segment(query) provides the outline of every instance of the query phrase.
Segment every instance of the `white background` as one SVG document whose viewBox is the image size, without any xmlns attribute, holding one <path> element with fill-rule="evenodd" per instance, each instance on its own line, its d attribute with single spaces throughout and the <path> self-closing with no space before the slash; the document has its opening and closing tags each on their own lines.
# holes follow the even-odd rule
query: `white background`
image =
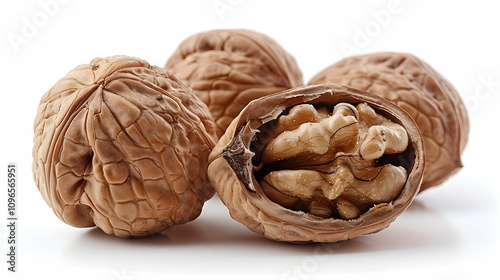
<svg viewBox="0 0 500 280">
<path fill-rule="evenodd" d="M 26 0 L 22 1 L 2 1 L 0 5 L 1 91 L 0 233 L 0 279 L 36 279 L 40 276 L 61 279 L 135 280 L 156 278 L 179 279 L 183 276 L 197 278 L 234 278 L 231 274 L 242 274 L 252 278 L 262 274 L 271 279 L 323 279 L 334 277 L 349 279 L 394 279 L 493 279 L 498 268 L 499 249 L 500 193 L 498 164 L 500 155 L 498 148 L 500 77 L 499 7 L 487 1 L 393 1 L 259 1 L 237 0 L 174 1 L 85 1 Z M 46 205 L 33 182 L 31 171 L 32 125 L 40 98 L 56 81 L 78 65 L 90 62 L 93 58 L 119 54 L 137 56 L 161 67 L 181 41 L 194 33 L 217 28 L 248 28 L 271 36 L 295 57 L 303 72 L 305 82 L 322 69 L 348 55 L 380 51 L 410 52 L 427 61 L 454 84 L 466 102 L 470 114 L 471 128 L 469 143 L 463 156 L 464 169 L 442 185 L 419 195 L 410 208 L 387 229 L 379 233 L 335 244 L 319 245 L 293 245 L 270 241 L 232 220 L 216 196 L 207 203 L 200 218 L 191 223 L 173 228 L 162 235 L 144 239 L 127 240 L 105 235 L 98 229 L 75 229 L 61 222 Z M 6 169 L 9 162 L 18 163 L 18 273 L 7 273 Z M 49 8 L 42 3 L 54 3 Z"/>
</svg>

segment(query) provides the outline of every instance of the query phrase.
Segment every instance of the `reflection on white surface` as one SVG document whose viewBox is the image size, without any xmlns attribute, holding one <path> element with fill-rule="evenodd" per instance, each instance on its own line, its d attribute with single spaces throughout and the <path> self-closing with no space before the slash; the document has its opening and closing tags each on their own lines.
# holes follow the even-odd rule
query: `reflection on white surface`
<svg viewBox="0 0 500 280">
<path fill-rule="evenodd" d="M 84 230 L 61 252 L 68 265 L 83 268 L 103 268 L 119 270 L 124 267 L 139 274 L 143 272 L 157 272 L 182 273 L 188 271 L 192 273 L 243 273 L 247 274 L 266 273 L 295 276 L 302 274 L 330 273 L 333 269 L 338 273 L 347 273 L 361 265 L 364 271 L 386 271 L 394 268 L 424 270 L 436 263 L 443 265 L 453 265 L 462 261 L 468 245 L 459 227 L 445 215 L 458 209 L 440 209 L 427 205 L 424 199 L 418 198 L 403 215 L 387 229 L 379 233 L 333 244 L 320 244 L 296 245 L 271 241 L 247 229 L 230 218 L 223 204 L 215 197 L 207 203 L 200 218 L 188 224 L 174 227 L 161 234 L 149 238 L 135 239 L 122 239 L 107 235 L 98 229 Z M 465 199 L 466 195 L 455 192 L 455 200 Z M 481 212 L 486 209 L 467 209 Z M 444 206 L 454 206 L 445 202 Z M 475 244 L 480 247 L 487 244 Z M 439 203 L 434 198 L 432 203 Z M 453 191 L 450 186 L 449 192 Z"/>
<path fill-rule="evenodd" d="M 487 222 L 498 218 L 498 210 L 493 196 L 488 195 L 488 188 L 479 186 L 474 189 L 469 188 L 466 177 L 461 184 L 452 179 L 457 185 L 446 185 L 434 190 L 429 190 L 418 196 L 411 206 L 387 229 L 377 233 L 338 243 L 297 245 L 272 241 L 251 231 L 230 218 L 227 210 L 217 196 L 207 203 L 201 216 L 193 222 L 175 227 L 153 237 L 137 239 L 123 239 L 104 234 L 100 229 L 77 229 L 70 227 L 55 219 L 44 228 L 23 232 L 21 236 L 27 249 L 20 252 L 24 265 L 20 266 L 21 272 L 25 264 L 32 271 L 42 271 L 64 276 L 75 271 L 82 271 L 73 279 L 86 279 L 90 275 L 103 277 L 95 279 L 129 280 L 168 274 L 189 274 L 194 277 L 201 275 L 210 279 L 233 274 L 267 274 L 272 279 L 314 279 L 326 274 L 349 275 L 349 277 L 383 276 L 388 271 L 404 271 L 411 274 L 405 279 L 417 279 L 426 275 L 442 275 L 434 279 L 467 279 L 460 271 L 472 266 L 482 268 L 492 261 L 491 254 L 499 254 L 494 250 L 499 228 L 496 224 Z M 54 264 L 58 270 L 50 269 Z"/>
</svg>

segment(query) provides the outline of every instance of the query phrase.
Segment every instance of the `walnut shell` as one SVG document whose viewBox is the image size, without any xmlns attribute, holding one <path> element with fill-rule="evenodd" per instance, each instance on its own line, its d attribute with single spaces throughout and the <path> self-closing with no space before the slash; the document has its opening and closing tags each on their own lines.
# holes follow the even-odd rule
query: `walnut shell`
<svg viewBox="0 0 500 280">
<path fill-rule="evenodd" d="M 378 96 L 348 87 L 327 84 L 295 88 L 250 102 L 233 121 L 210 155 L 208 172 L 210 180 L 233 218 L 252 230 L 274 240 L 292 242 L 334 242 L 380 231 L 385 228 L 408 207 L 419 190 L 424 168 L 423 140 L 415 123 L 407 113 L 392 103 Z"/>
<path fill-rule="evenodd" d="M 302 74 L 293 57 L 289 54 L 277 43 L 266 35 L 248 30 L 214 30 L 196 34 L 183 41 L 166 63 L 165 67 L 194 90 L 192 91 L 207 104 L 214 118 L 217 128 L 217 136 L 221 136 L 229 124 L 250 101 L 276 92 L 297 86 L 302 85 Z"/>
<path fill-rule="evenodd" d="M 115 56 L 102 59 L 97 57 L 91 63 L 78 66 L 55 84 L 41 99 L 34 125 L 33 168 L 34 180 L 45 201 L 62 221 L 76 227 L 89 227 L 97 225 L 106 233 L 122 237 L 135 237 L 151 235 L 174 225 L 188 222 L 199 216 L 203 203 L 215 193 L 207 177 L 208 156 L 215 143 L 215 127 L 207 107 L 184 85 L 175 77 L 160 67 L 152 66 L 140 59 L 124 56 Z"/>
<path fill-rule="evenodd" d="M 390 100 L 409 113 L 417 124 L 424 138 L 426 154 L 426 168 L 421 191 L 440 184 L 462 168 L 461 155 L 468 140 L 469 124 L 467 113 L 464 104 L 455 88 L 441 75 L 425 62 L 410 54 L 396 53 L 375 53 L 346 58 L 328 67 L 312 78 L 309 84 L 336 83 L 368 91 Z"/>
</svg>

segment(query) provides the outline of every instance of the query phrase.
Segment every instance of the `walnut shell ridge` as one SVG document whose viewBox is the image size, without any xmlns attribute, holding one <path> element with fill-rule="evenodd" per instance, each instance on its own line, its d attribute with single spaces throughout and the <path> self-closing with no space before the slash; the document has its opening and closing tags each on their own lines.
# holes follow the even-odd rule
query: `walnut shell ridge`
<svg viewBox="0 0 500 280">
<path fill-rule="evenodd" d="M 273 240 L 298 243 L 319 242 L 335 242 L 381 231 L 390 225 L 411 203 L 418 192 L 423 178 L 424 162 L 423 140 L 415 123 L 407 113 L 392 103 L 378 96 L 352 88 L 330 84 L 321 84 L 291 89 L 252 101 L 243 110 L 232 122 L 210 155 L 208 172 L 210 180 L 222 201 L 227 207 L 232 218 L 241 223 L 253 231 Z M 273 134 L 273 123 L 279 116 L 288 113 L 290 108 L 300 104 L 325 105 L 332 107 L 338 103 L 366 104 L 394 122 L 404 127 L 407 132 L 409 141 L 408 149 L 405 153 L 391 157 L 387 160 L 404 165 L 408 172 L 408 176 L 398 197 L 392 201 L 375 205 L 356 219 L 345 219 L 325 218 L 290 209 L 272 201 L 263 191 L 255 175 L 263 165 L 256 157 L 259 144 L 254 143 L 260 139 L 264 139 Z M 274 164 L 273 169 L 280 167 Z"/>
<path fill-rule="evenodd" d="M 45 201 L 62 221 L 76 227 L 89 227 L 97 225 L 106 233 L 122 237 L 137 237 L 150 235 L 164 230 L 173 225 L 189 222 L 199 216 L 204 202 L 215 194 L 207 176 L 208 156 L 215 143 L 215 126 L 206 105 L 193 94 L 191 90 L 170 73 L 159 67 L 149 65 L 146 61 L 128 56 L 115 56 L 104 58 L 96 58 L 91 63 L 78 66 L 55 84 L 41 99 L 34 124 L 33 169 L 34 181 Z"/>
<path fill-rule="evenodd" d="M 424 138 L 426 154 L 426 168 L 422 185 L 421 191 L 440 184 L 460 170 L 462 166 L 461 155 L 467 143 L 469 130 L 469 121 L 465 106 L 459 94 L 452 84 L 428 64 L 414 55 L 402 53 L 375 53 L 371 54 L 348 57 L 328 67 L 312 78 L 309 84 L 336 83 L 368 91 L 389 100 L 405 110 L 416 122 Z"/>
<path fill-rule="evenodd" d="M 214 118 L 217 128 L 217 136 L 221 136 L 229 124 L 250 101 L 264 96 L 303 84 L 301 71 L 293 57 L 288 53 L 274 40 L 263 34 L 248 30 L 214 30 L 192 35 L 182 42 L 166 63 L 165 67 L 194 90 L 192 91 L 207 104 Z"/>
</svg>

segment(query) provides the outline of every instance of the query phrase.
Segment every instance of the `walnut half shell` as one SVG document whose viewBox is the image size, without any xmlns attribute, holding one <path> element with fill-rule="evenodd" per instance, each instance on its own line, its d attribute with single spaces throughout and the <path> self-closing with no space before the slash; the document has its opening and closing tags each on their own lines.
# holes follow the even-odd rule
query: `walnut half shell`
<svg viewBox="0 0 500 280">
<path fill-rule="evenodd" d="M 159 232 L 173 225 L 188 222 L 199 216 L 203 203 L 215 193 L 207 177 L 208 156 L 215 143 L 215 127 L 207 107 L 184 85 L 172 75 L 163 69 L 136 58 L 124 56 L 94 59 L 90 64 L 80 65 L 60 80 L 42 97 L 34 124 L 33 171 L 35 183 L 46 202 L 60 219 L 74 227 L 88 227 L 97 225 L 106 233 L 122 237 L 134 237 L 145 236 Z"/>
<path fill-rule="evenodd" d="M 334 242 L 380 231 L 385 228 L 408 207 L 419 190 L 424 168 L 423 140 L 415 123 L 407 113 L 392 103 L 380 97 L 352 88 L 325 84 L 292 89 L 259 99 L 250 103 L 231 124 L 210 155 L 209 178 L 233 218 L 254 231 L 274 240 L 293 242 Z"/>
</svg>

